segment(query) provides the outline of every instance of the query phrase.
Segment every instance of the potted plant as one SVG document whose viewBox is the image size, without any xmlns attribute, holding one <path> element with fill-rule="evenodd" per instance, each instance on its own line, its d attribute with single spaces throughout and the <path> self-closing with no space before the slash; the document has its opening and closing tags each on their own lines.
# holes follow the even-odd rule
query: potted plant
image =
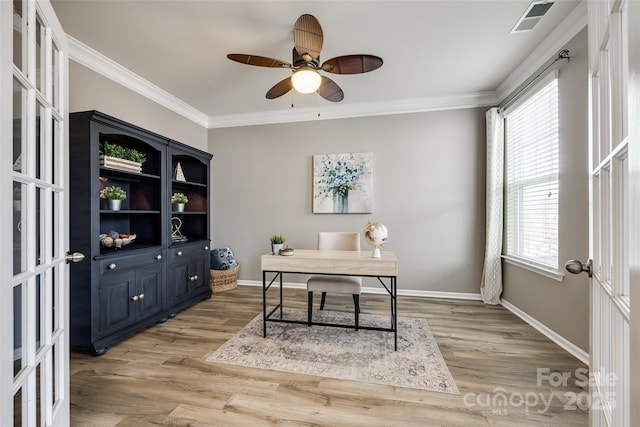
<svg viewBox="0 0 640 427">
<path fill-rule="evenodd" d="M 106 187 L 100 191 L 100 198 L 107 200 L 107 208 L 110 210 L 120 210 L 122 200 L 126 200 L 126 193 L 121 187 L 117 186 L 110 186 Z"/>
<path fill-rule="evenodd" d="M 117 144 L 105 141 L 99 146 L 100 162 L 100 166 L 112 168 L 132 172 L 141 173 L 142 165 L 146 160 L 146 155 L 138 150 Z"/>
<path fill-rule="evenodd" d="M 272 250 L 272 254 L 275 255 L 279 255 L 281 250 L 283 249 L 284 245 L 285 237 L 279 234 L 275 234 L 270 237 L 270 238 Z"/>
<path fill-rule="evenodd" d="M 189 201 L 186 195 L 182 193 L 174 193 L 171 198 L 171 202 L 173 206 L 173 211 L 178 212 L 184 212 L 184 208 L 185 204 Z"/>
</svg>

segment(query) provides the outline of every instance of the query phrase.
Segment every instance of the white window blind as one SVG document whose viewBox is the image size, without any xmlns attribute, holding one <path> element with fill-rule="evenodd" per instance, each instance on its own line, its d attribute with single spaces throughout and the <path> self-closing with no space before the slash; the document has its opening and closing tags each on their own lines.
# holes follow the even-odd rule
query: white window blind
<svg viewBox="0 0 640 427">
<path fill-rule="evenodd" d="M 558 268 L 558 223 L 559 179 L 558 95 L 557 74 L 550 74 L 529 95 L 505 112 L 506 190 L 506 255 L 527 262 L 545 267 Z"/>
</svg>

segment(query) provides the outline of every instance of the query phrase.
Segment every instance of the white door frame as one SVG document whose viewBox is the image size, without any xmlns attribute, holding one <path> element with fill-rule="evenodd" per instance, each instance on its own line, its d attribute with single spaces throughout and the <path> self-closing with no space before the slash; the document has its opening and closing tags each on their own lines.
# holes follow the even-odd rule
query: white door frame
<svg viewBox="0 0 640 427">
<path fill-rule="evenodd" d="M 640 1 L 630 1 L 628 7 L 629 22 L 633 22 L 629 29 L 629 135 L 630 139 L 629 148 L 629 173 L 630 177 L 629 218 L 634 218 L 630 222 L 629 266 L 630 270 L 631 319 L 630 342 L 630 398 L 631 404 L 630 425 L 635 426 L 640 425 L 640 221 L 637 220 L 640 216 L 640 24 Z"/>
<path fill-rule="evenodd" d="M 68 62 L 66 37 L 48 0 L 22 0 L 23 9 L 14 17 L 14 1 L 0 1 L 0 125 L 4 151 L 0 159 L 0 172 L 6 177 L 0 181 L 0 217 L 6 220 L 6 232 L 14 237 L 14 243 L 0 246 L 0 407 L 0 425 L 7 426 L 18 424 L 31 427 L 69 425 L 68 269 L 64 259 L 68 243 L 68 215 L 65 189 L 68 183 L 68 95 Z M 21 136 L 21 167 L 14 167 L 13 132 Z M 19 302 L 19 329 L 14 334 L 14 320 L 18 312 L 14 310 L 14 288 Z M 14 46 L 20 46 L 21 60 L 14 64 Z M 18 182 L 18 195 L 14 196 L 13 185 Z M 19 125 L 14 131 L 14 118 Z"/>
</svg>

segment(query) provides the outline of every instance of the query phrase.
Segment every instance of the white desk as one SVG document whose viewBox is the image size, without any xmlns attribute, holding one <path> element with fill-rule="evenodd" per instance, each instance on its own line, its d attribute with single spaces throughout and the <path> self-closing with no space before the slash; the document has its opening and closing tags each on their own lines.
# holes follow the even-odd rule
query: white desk
<svg viewBox="0 0 640 427">
<path fill-rule="evenodd" d="M 293 256 L 286 256 L 267 254 L 261 256 L 261 267 L 263 275 L 263 336 L 266 337 L 267 331 L 267 321 L 293 323 L 308 324 L 308 321 L 299 321 L 284 319 L 283 314 L 282 284 L 284 273 L 292 273 L 322 275 L 346 275 L 368 277 L 375 277 L 390 295 L 391 311 L 391 328 L 359 326 L 360 329 L 380 330 L 394 332 L 394 349 L 397 350 L 397 284 L 398 260 L 393 252 L 383 251 L 379 259 L 371 258 L 372 251 L 342 251 L 304 250 L 296 249 Z M 278 278 L 279 279 L 280 299 L 279 304 L 268 313 L 266 302 L 267 292 Z M 312 325 L 344 327 L 353 327 L 356 325 L 318 323 L 313 321 Z M 275 274 L 267 284 L 267 277 L 270 273 Z M 382 280 L 388 278 L 389 286 Z M 272 317 L 279 310 L 279 317 Z"/>
</svg>

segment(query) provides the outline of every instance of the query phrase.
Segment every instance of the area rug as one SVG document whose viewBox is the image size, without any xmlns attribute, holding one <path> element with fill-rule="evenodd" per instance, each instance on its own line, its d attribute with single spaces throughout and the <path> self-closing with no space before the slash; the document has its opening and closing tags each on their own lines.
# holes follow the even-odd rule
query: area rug
<svg viewBox="0 0 640 427">
<path fill-rule="evenodd" d="M 393 333 L 384 331 L 360 330 L 333 327 L 267 322 L 267 338 L 263 338 L 262 314 L 259 314 L 241 330 L 225 343 L 206 357 L 206 361 L 287 372 L 440 392 L 455 394 L 460 394 L 425 319 L 398 317 L 398 351 L 393 350 Z M 324 311 L 316 311 L 313 320 L 319 322 L 348 324 L 353 322 L 352 313 Z M 364 326 L 389 327 L 390 323 L 389 315 L 378 315 L 361 313 L 360 324 Z M 307 310 L 284 309 L 284 319 L 306 320 Z"/>
</svg>

